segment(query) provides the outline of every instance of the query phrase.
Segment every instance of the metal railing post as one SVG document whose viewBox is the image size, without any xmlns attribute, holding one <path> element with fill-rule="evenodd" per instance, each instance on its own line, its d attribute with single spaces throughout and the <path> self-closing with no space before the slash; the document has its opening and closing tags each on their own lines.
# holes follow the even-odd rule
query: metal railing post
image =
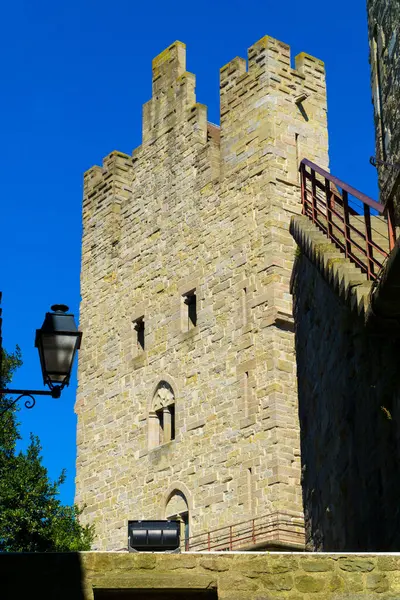
<svg viewBox="0 0 400 600">
<path fill-rule="evenodd" d="M 366 246 L 367 268 L 367 274 L 368 280 L 372 279 L 374 272 L 373 250 L 371 228 L 371 222 L 370 207 L 364 203 L 364 214 L 366 237 Z"/>
<path fill-rule="evenodd" d="M 333 238 L 332 215 L 332 209 L 331 204 L 332 196 L 330 186 L 330 182 L 328 178 L 325 178 L 325 193 L 326 197 L 327 217 L 327 228 L 328 236 L 331 240 Z"/>
<path fill-rule="evenodd" d="M 315 224 L 318 220 L 317 207 L 317 202 L 316 181 L 316 174 L 314 170 L 311 170 L 312 182 L 312 214 L 313 218 L 312 219 Z"/>
<path fill-rule="evenodd" d="M 344 223 L 345 245 L 345 256 L 348 257 L 351 255 L 351 244 L 350 221 L 349 215 L 348 196 L 348 192 L 343 189 L 342 194 Z"/>
</svg>

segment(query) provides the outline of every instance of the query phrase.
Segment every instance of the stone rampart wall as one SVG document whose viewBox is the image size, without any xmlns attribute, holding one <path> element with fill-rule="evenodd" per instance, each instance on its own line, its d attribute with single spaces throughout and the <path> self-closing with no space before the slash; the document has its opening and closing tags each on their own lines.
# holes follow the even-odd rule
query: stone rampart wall
<svg viewBox="0 0 400 600">
<path fill-rule="evenodd" d="M 351 297 L 351 277 L 343 282 L 343 294 L 336 293 L 316 265 L 317 256 L 307 258 L 300 245 L 294 269 L 293 285 L 300 423 L 301 432 L 302 479 L 307 543 L 309 549 L 331 551 L 383 551 L 398 550 L 400 542 L 400 512 L 398 500 L 400 493 L 400 375 L 399 366 L 400 340 L 397 328 L 379 324 L 372 328 L 365 324 L 365 314 L 359 315 L 355 304 L 353 310 L 341 296 Z M 307 231 L 302 242 L 307 246 Z"/>
<path fill-rule="evenodd" d="M 187 554 L 183 555 L 96 553 L 70 554 L 0 555 L 0 571 L 2 575 L 1 596 L 3 600 L 24 600 L 28 597 L 50 600 L 133 600 L 138 597 L 150 600 L 206 600 L 390 600 L 397 600 L 400 596 L 400 557 L 396 555 L 389 556 L 365 555 L 247 554 Z"/>
</svg>

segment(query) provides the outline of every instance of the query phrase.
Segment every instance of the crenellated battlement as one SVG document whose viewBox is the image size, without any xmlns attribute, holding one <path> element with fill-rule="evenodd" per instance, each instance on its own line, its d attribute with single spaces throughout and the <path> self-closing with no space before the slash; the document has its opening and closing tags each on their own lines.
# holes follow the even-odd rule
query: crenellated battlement
<svg viewBox="0 0 400 600">
<path fill-rule="evenodd" d="M 84 197 L 83 201 L 84 211 L 84 223 L 87 218 L 96 209 L 106 209 L 107 202 L 104 202 L 108 193 L 121 197 L 122 189 L 126 183 L 126 178 L 132 166 L 132 157 L 124 153 L 117 151 L 113 151 L 103 159 L 102 166 L 95 165 L 84 173 Z"/>
<path fill-rule="evenodd" d="M 151 144 L 160 136 L 170 132 L 178 123 L 187 118 L 189 112 L 196 104 L 195 86 L 196 82 L 195 75 L 186 71 L 186 46 L 181 42 L 177 41 L 152 60 L 152 98 L 143 106 L 143 145 Z M 203 126 L 204 136 L 205 138 L 205 130 Z M 199 117 L 203 116 L 202 111 Z"/>
<path fill-rule="evenodd" d="M 176 41 L 152 60 L 152 92 L 154 98 L 161 91 L 165 91 L 169 86 L 173 84 L 181 77 L 185 75 L 186 69 L 186 45 L 180 41 Z"/>
<path fill-rule="evenodd" d="M 298 163 L 304 156 L 328 168 L 325 75 L 323 62 L 305 53 L 299 54 L 295 59 L 295 69 L 291 67 L 290 46 L 266 35 L 248 49 L 248 61 L 237 56 L 220 70 L 221 125 L 208 124 L 206 105 L 197 102 L 195 92 L 196 80 L 195 75 L 186 71 L 186 45 L 175 41 L 152 61 L 152 98 L 143 105 L 143 143 L 129 155 L 114 150 L 104 159 L 102 166 L 95 166 L 87 171 L 84 178 L 84 228 L 96 213 L 103 216 L 103 231 L 109 218 L 112 222 L 111 230 L 114 244 L 117 238 L 115 212 L 122 209 L 125 216 L 130 213 L 129 202 L 142 203 L 143 193 L 155 203 L 149 211 L 158 211 L 157 198 L 170 183 L 175 191 L 179 186 L 178 177 L 188 189 L 205 190 L 210 183 L 221 194 L 225 186 L 241 186 L 243 181 L 256 182 L 260 191 L 272 179 L 278 177 L 293 184 L 298 182 Z"/>
<path fill-rule="evenodd" d="M 180 136 L 185 136 L 185 144 L 199 144 L 208 147 L 197 150 L 213 161 L 212 178 L 216 177 L 216 135 L 210 135 L 210 131 L 215 133 L 218 128 L 218 147 L 221 141 L 221 159 L 224 164 L 219 172 L 223 176 L 227 175 L 231 163 L 238 163 L 232 155 L 232 143 L 234 154 L 241 147 L 248 147 L 249 137 L 261 147 L 264 140 L 271 140 L 274 134 L 269 124 L 272 112 L 289 112 L 280 105 L 281 101 L 291 105 L 293 116 L 301 116 L 297 134 L 311 118 L 326 127 L 326 95 L 324 62 L 303 52 L 295 57 L 295 68 L 291 67 L 290 46 L 266 35 L 248 49 L 248 61 L 238 56 L 220 69 L 221 126 L 210 125 L 207 120 L 207 106 L 196 101 L 196 76 L 186 70 L 186 44 L 176 41 L 152 60 L 152 98 L 143 105 L 142 146 L 133 151 L 134 163 L 138 160 L 146 147 L 150 150 L 157 140 Z M 85 174 L 85 189 L 97 185 L 100 175 L 99 167 L 94 167 Z M 257 122 L 263 121 L 261 136 L 253 134 L 257 127 L 248 127 L 245 122 L 248 117 Z M 115 153 L 111 153 L 103 162 L 103 171 L 109 171 L 109 161 Z M 327 166 L 327 159 L 318 155 L 310 158 L 323 160 L 321 164 Z M 180 161 L 181 153 L 176 144 L 176 160 Z M 128 155 L 115 152 L 126 160 Z M 171 153 L 171 142 L 167 143 Z"/>
<path fill-rule="evenodd" d="M 262 78 L 263 84 L 269 84 L 285 92 L 289 91 L 282 84 L 288 83 L 291 79 L 299 85 L 303 83 L 301 79 L 307 80 L 309 86 L 312 80 L 324 82 L 324 62 L 304 52 L 295 57 L 295 68 L 291 68 L 291 59 L 290 46 L 266 35 L 248 49 L 248 70 L 246 66 L 246 59 L 237 57 L 220 69 L 221 90 L 223 94 L 231 88 L 230 83 L 235 82 L 239 83 L 247 79 Z M 278 84 L 282 85 L 280 89 Z"/>
<path fill-rule="evenodd" d="M 266 35 L 248 49 L 248 69 L 244 58 L 237 57 L 220 70 L 221 104 L 221 169 L 224 177 L 233 176 L 249 164 L 249 158 L 254 164 L 254 173 L 259 174 L 267 169 L 267 163 L 275 162 L 275 171 L 286 179 L 296 181 L 299 159 L 313 155 L 316 162 L 328 166 L 326 128 L 326 98 L 325 75 L 323 62 L 303 52 L 295 57 L 295 69 L 291 67 L 290 46 Z M 326 141 L 316 145 L 314 134 L 319 128 Z"/>
</svg>

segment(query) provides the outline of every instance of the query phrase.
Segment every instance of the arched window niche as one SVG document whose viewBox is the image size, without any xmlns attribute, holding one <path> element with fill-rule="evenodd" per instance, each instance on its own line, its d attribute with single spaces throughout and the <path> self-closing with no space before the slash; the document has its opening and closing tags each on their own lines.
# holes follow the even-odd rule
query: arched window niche
<svg viewBox="0 0 400 600">
<path fill-rule="evenodd" d="M 189 538 L 189 505 L 185 495 L 180 489 L 174 489 L 168 496 L 168 498 L 165 509 L 165 518 L 171 520 L 177 520 L 180 524 L 180 530 L 181 548 L 187 550 L 188 550 Z"/>
<path fill-rule="evenodd" d="M 157 386 L 152 399 L 151 408 L 149 412 L 148 423 L 148 442 L 149 450 L 171 441 L 175 439 L 175 395 L 172 386 L 167 382 L 163 380 Z"/>
</svg>

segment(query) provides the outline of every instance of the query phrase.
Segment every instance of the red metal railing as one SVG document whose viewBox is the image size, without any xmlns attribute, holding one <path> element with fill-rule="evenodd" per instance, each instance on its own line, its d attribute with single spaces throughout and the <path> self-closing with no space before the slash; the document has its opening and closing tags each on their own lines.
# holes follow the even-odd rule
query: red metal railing
<svg viewBox="0 0 400 600">
<path fill-rule="evenodd" d="M 304 545 L 304 521 L 298 517 L 293 517 L 284 513 L 275 512 L 246 521 L 241 522 L 190 537 L 186 542 L 185 547 L 186 551 L 231 551 L 245 548 L 250 546 L 266 544 L 283 543 L 302 546 Z"/>
<path fill-rule="evenodd" d="M 300 164 L 303 213 L 311 219 L 344 253 L 355 264 L 366 274 L 369 280 L 374 280 L 388 255 L 393 248 L 396 240 L 393 205 L 384 206 L 335 177 L 325 170 L 307 159 L 303 159 Z M 353 197 L 352 206 L 349 202 L 349 197 Z"/>
</svg>

